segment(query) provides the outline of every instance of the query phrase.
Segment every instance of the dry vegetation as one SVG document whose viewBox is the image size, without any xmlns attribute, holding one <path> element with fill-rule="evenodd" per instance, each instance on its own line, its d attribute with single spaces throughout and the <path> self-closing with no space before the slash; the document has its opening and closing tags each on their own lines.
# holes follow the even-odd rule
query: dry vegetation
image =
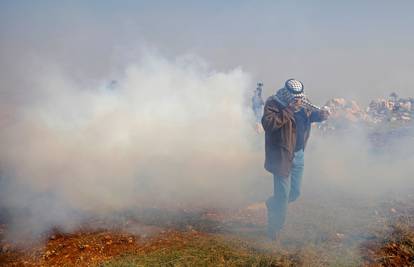
<svg viewBox="0 0 414 267">
<path fill-rule="evenodd" d="M 365 242 L 362 246 L 362 250 L 365 255 L 366 263 L 369 266 L 391 266 L 395 267 L 404 266 L 414 266 L 414 214 L 412 213 L 396 218 L 394 222 L 389 224 L 387 229 L 380 235 L 376 239 Z"/>
<path fill-rule="evenodd" d="M 414 266 L 414 228 L 413 209 L 409 208 L 411 201 L 401 202 L 388 201 L 371 207 L 361 205 L 357 220 L 353 220 L 353 225 L 346 229 L 340 225 L 332 226 L 333 222 L 315 211 L 306 223 L 288 226 L 278 245 L 270 242 L 265 239 L 264 208 L 262 204 L 255 204 L 243 209 L 230 211 L 206 211 L 202 213 L 168 212 L 169 219 L 164 225 L 158 221 L 156 226 L 146 227 L 142 223 L 150 223 L 149 218 L 158 218 L 164 214 L 162 210 L 147 211 L 140 221 L 131 219 L 130 214 L 124 218 L 129 227 L 94 230 L 82 229 L 73 233 L 64 234 L 58 231 L 50 232 L 45 241 L 23 248 L 9 243 L 3 238 L 1 246 L 0 261 L 2 266 L 365 266 Z M 297 213 L 304 209 L 316 208 L 310 199 L 305 207 L 303 203 L 294 207 L 292 213 Z M 141 230 L 141 234 L 131 233 L 134 227 Z M 345 230 L 341 233 L 335 232 L 338 226 Z M 398 206 L 398 211 L 393 207 Z M 368 209 L 375 211 L 371 213 Z"/>
</svg>

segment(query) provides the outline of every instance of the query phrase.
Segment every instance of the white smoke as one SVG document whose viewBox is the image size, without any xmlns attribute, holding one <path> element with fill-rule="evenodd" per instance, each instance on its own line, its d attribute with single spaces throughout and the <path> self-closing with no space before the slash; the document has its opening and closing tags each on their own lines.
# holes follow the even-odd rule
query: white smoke
<svg viewBox="0 0 414 267">
<path fill-rule="evenodd" d="M 367 199 L 378 199 L 391 194 L 405 193 L 413 188 L 414 182 L 412 178 L 414 173 L 410 167 L 411 162 L 414 162 L 414 149 L 413 134 L 404 136 L 393 136 L 389 134 L 386 145 L 380 145 L 373 140 L 369 135 L 373 129 L 355 128 L 346 132 L 321 136 L 315 133 L 308 149 L 306 171 L 310 181 L 309 186 L 313 188 L 328 188 L 341 194 L 346 194 L 353 197 L 357 196 Z M 385 135 L 392 129 L 385 125 L 380 130 Z"/>
<path fill-rule="evenodd" d="M 45 68 L 32 77 L 24 77 L 32 80 L 33 88 L 27 88 L 33 97 L 15 106 L 14 120 L 0 131 L 0 145 L 3 151 L 0 155 L 2 177 L 1 196 L 3 206 L 18 213 L 12 215 L 29 224 L 29 228 L 36 232 L 43 231 L 54 225 L 64 226 L 71 225 L 75 214 L 108 213 L 139 206 L 186 202 L 192 205 L 207 203 L 217 205 L 240 203 L 249 184 L 265 171 L 261 168 L 263 155 L 254 143 L 261 137 L 256 135 L 252 127 L 253 115 L 246 99 L 250 96 L 251 84 L 249 75 L 238 68 L 225 72 L 212 71 L 205 62 L 194 56 L 183 56 L 171 61 L 154 53 L 147 53 L 136 63 L 130 64 L 120 76 L 116 88 L 97 87 L 87 88 L 66 77 L 55 68 Z"/>
<path fill-rule="evenodd" d="M 254 201 L 263 201 L 272 194 L 272 177 L 263 170 L 264 150 L 264 136 L 256 133 L 252 124 L 254 120 L 249 101 L 254 85 L 249 74 L 238 68 L 223 72 L 214 71 L 200 58 L 187 55 L 170 60 L 153 52 L 145 52 L 137 61 L 118 71 L 116 87 L 105 86 L 113 77 L 93 83 L 75 79 L 54 65 L 44 64 L 37 70 L 20 73 L 27 94 L 11 99 L 0 132 L 0 193 L 1 207 L 8 211 L 8 217 L 12 220 L 11 231 L 25 236 L 44 232 L 55 226 L 70 230 L 85 218 L 144 207 L 163 206 L 230 207 Z M 397 192 L 412 185 L 412 172 L 408 167 L 413 158 L 412 143 L 396 143 L 395 148 L 403 157 L 381 151 L 375 156 L 364 129 L 347 135 L 320 136 L 315 131 L 311 137 L 307 149 L 302 202 L 306 200 L 306 193 L 315 190 L 321 194 L 332 193 L 363 196 L 381 195 L 391 189 Z M 14 86 L 5 87 L 5 96 L 13 96 Z M 312 90 L 308 89 L 308 95 L 312 96 Z"/>
</svg>

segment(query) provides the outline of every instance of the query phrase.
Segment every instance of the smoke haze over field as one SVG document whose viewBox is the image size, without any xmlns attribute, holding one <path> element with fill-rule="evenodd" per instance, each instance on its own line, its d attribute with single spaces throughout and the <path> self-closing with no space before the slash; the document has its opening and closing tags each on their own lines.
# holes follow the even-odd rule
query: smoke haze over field
<svg viewBox="0 0 414 267">
<path fill-rule="evenodd" d="M 341 133 L 325 136 L 314 134 L 310 142 L 308 149 L 306 171 L 307 182 L 310 187 L 330 187 L 333 192 L 338 191 L 338 194 L 344 194 L 361 197 L 368 199 L 374 199 L 388 194 L 388 196 L 405 192 L 399 196 L 409 193 L 413 189 L 414 183 L 412 178 L 414 174 L 413 170 L 409 166 L 414 160 L 414 133 L 411 129 L 411 135 L 399 138 L 389 138 L 389 148 L 378 149 L 368 137 L 368 129 L 356 129 L 345 134 Z"/>
<path fill-rule="evenodd" d="M 154 54 L 144 54 L 141 61 L 126 68 L 116 88 L 85 88 L 67 78 L 56 70 L 48 69 L 31 76 L 33 99 L 15 107 L 16 117 L 1 130 L 0 143 L 3 152 L 0 157 L 2 174 L 4 179 L 2 186 L 2 203 L 8 207 L 35 209 L 33 220 L 59 220 L 55 213 L 65 214 L 73 210 L 92 213 L 111 212 L 137 206 L 184 202 L 193 205 L 204 203 L 226 204 L 241 203 L 246 183 L 264 170 L 255 166 L 259 157 L 253 145 L 256 137 L 251 124 L 252 112 L 245 102 L 250 83 L 249 76 L 239 69 L 221 73 L 212 71 L 200 60 L 190 56 L 181 57 L 172 62 Z"/>
<path fill-rule="evenodd" d="M 352 2 L 338 6 L 322 2 L 320 9 L 303 2 L 266 2 L 253 6 L 247 2 L 221 4 L 214 2 L 198 6 L 181 0 L 177 4 L 130 2 L 118 5 L 111 1 L 82 3 L 62 2 L 58 5 L 51 1 L 32 3 L 4 1 L 0 4 L 0 124 L 0 198 L 2 207 L 12 211 L 11 216 L 35 233 L 43 232 L 53 225 L 71 226 L 79 214 L 103 214 L 139 206 L 173 203 L 219 207 L 245 204 L 250 201 L 264 201 L 271 193 L 271 177 L 263 169 L 263 137 L 254 133 L 249 100 L 257 79 L 265 82 L 265 95 L 269 95 L 287 79 L 294 76 L 304 81 L 308 95 L 319 104 L 334 96 L 358 97 L 362 103 L 395 90 L 402 95 L 413 96 L 414 83 L 409 76 L 413 68 L 413 35 L 407 34 L 413 22 L 410 12 L 411 2 L 402 2 L 399 7 L 385 1 L 360 4 Z M 325 138 L 314 133 L 308 148 L 304 189 L 328 184 L 342 192 L 361 194 L 385 193 L 390 189 L 399 190 L 413 185 L 409 165 L 414 160 L 412 139 L 397 144 L 398 150 L 406 157 L 398 158 L 391 154 L 373 156 L 364 132 L 346 136 Z M 113 90 L 104 86 L 112 79 L 119 81 Z M 354 14 L 351 18 L 336 15 Z"/>
</svg>

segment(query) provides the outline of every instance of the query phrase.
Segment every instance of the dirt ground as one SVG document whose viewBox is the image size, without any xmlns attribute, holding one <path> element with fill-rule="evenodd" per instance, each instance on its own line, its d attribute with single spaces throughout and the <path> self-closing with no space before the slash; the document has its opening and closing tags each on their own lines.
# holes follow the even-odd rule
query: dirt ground
<svg viewBox="0 0 414 267">
<path fill-rule="evenodd" d="M 197 264 L 208 266 L 212 265 L 227 266 L 414 266 L 414 209 L 407 207 L 397 211 L 393 208 L 396 203 L 390 203 L 382 207 L 388 220 L 380 223 L 385 225 L 380 228 L 369 228 L 373 231 L 357 242 L 350 232 L 338 233 L 334 231 L 328 231 L 326 227 L 312 230 L 321 232 L 316 239 L 298 241 L 306 232 L 296 236 L 292 231 L 304 231 L 295 226 L 288 227 L 280 245 L 275 245 L 265 239 L 265 209 L 263 203 L 256 203 L 239 210 L 227 211 L 204 211 L 200 213 L 177 213 L 175 217 L 170 214 L 170 221 L 163 225 L 145 225 L 142 221 L 128 220 L 122 228 L 111 227 L 96 229 L 85 226 L 68 234 L 54 229 L 40 240 L 34 243 L 10 243 L 4 235 L 7 225 L 1 225 L 1 244 L 0 260 L 1 266 L 161 266 L 190 266 Z M 200 262 L 198 258 L 203 257 L 204 261 Z M 312 222 L 307 222 L 309 228 Z M 153 215 L 160 211 L 153 211 Z"/>
<path fill-rule="evenodd" d="M 161 232 L 151 237 L 141 238 L 143 237 L 119 231 L 98 230 L 92 231 L 83 230 L 78 232 L 68 234 L 56 233 L 50 234 L 45 241 L 25 247 L 4 242 L 1 243 L 2 251 L 0 254 L 0 262 L 2 266 L 94 266 L 120 255 L 130 253 L 141 254 L 168 248 L 172 246 L 177 247 L 183 246 L 192 239 L 197 238 L 204 234 L 196 232 L 185 232 L 171 231 Z"/>
</svg>

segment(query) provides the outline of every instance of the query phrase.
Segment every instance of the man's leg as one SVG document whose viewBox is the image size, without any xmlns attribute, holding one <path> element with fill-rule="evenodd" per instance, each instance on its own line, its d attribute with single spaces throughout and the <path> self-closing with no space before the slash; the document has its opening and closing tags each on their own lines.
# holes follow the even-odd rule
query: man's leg
<svg viewBox="0 0 414 267">
<path fill-rule="evenodd" d="M 290 181 L 289 177 L 283 177 L 274 175 L 274 195 L 266 201 L 267 208 L 268 214 L 268 234 L 271 239 L 275 239 L 278 232 L 282 229 L 285 222 L 286 214 L 287 210 L 288 200 L 290 189 Z"/>
<path fill-rule="evenodd" d="M 289 196 L 289 202 L 293 202 L 294 201 L 300 196 L 302 180 L 303 176 L 304 168 L 304 152 L 305 151 L 301 150 L 296 152 L 295 153 L 291 171 L 291 184 Z"/>
<path fill-rule="evenodd" d="M 261 123 L 261 118 L 262 118 L 260 110 L 258 107 L 254 107 L 253 109 L 256 121 L 256 123 Z"/>
</svg>

